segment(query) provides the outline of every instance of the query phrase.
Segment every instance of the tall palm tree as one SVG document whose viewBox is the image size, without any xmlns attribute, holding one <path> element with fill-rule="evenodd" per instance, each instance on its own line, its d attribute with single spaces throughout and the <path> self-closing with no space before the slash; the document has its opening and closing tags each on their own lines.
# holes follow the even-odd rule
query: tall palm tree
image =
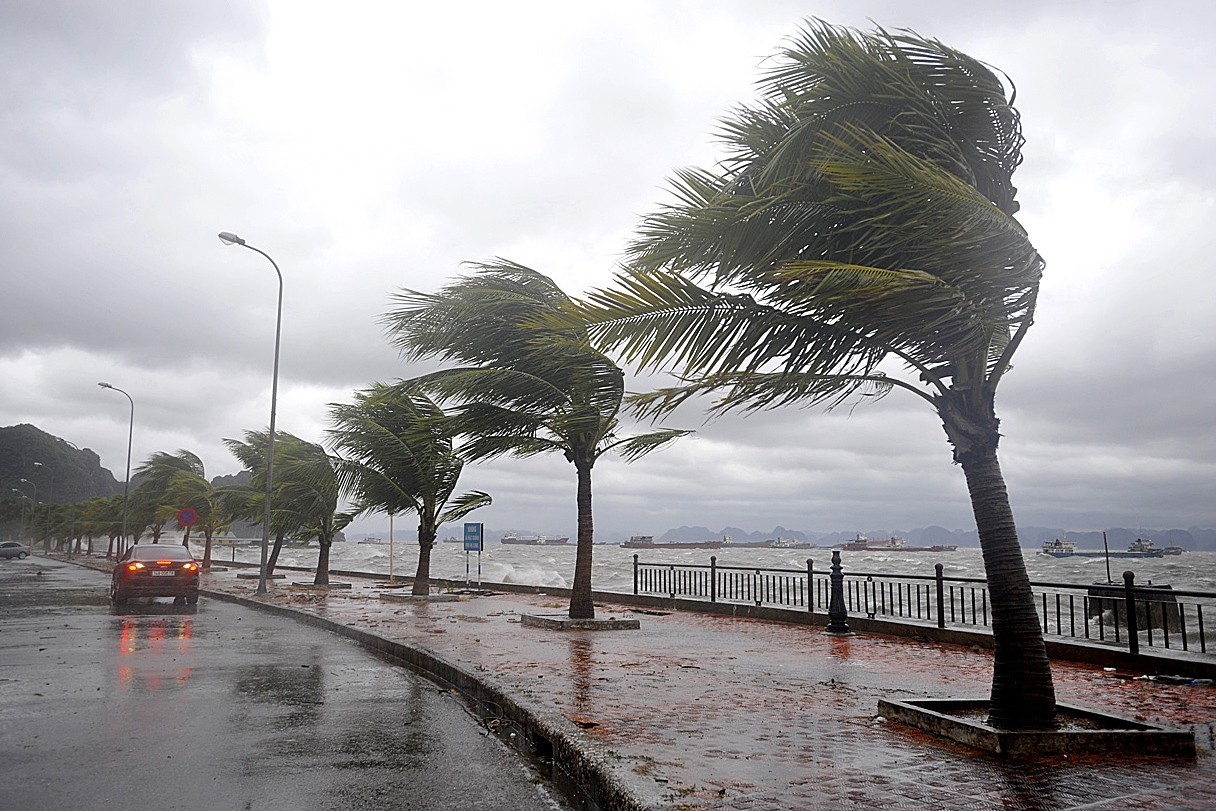
<svg viewBox="0 0 1216 811">
<path fill-rule="evenodd" d="M 1023 145 L 1018 114 L 1000 79 L 984 64 L 943 44 L 908 33 L 862 33 L 814 22 L 786 47 L 761 83 L 761 102 L 737 112 L 722 129 L 729 157 L 716 171 L 684 170 L 674 184 L 678 200 L 645 220 L 631 251 L 634 271 L 619 278 L 616 289 L 594 293 L 585 315 L 593 337 L 645 368 L 668 368 L 680 377 L 678 384 L 637 398 L 641 414 L 662 415 L 696 394 L 716 393 L 712 413 L 769 408 L 795 403 L 832 405 L 859 397 L 906 391 L 936 410 L 969 487 L 993 604 L 994 667 L 989 721 L 1003 728 L 1046 728 L 1054 725 L 1054 687 L 998 457 L 995 392 L 1032 320 L 1043 262 L 1014 216 L 1018 208 L 1012 179 Z"/>
<path fill-rule="evenodd" d="M 459 520 L 478 507 L 490 505 L 492 498 L 479 490 L 453 497 L 464 463 L 454 449 L 450 423 L 440 408 L 424 394 L 404 384 L 391 386 L 377 383 L 355 395 L 355 403 L 330 405 L 333 427 L 328 433 L 329 446 L 339 454 L 337 469 L 342 489 L 353 496 L 360 512 L 378 510 L 393 515 L 412 512 L 418 515 L 417 538 L 420 552 L 411 593 L 420 596 L 428 594 L 431 553 L 441 524 Z"/>
<path fill-rule="evenodd" d="M 573 303 L 549 278 L 532 269 L 504 260 L 472 265 L 478 271 L 433 294 L 403 290 L 393 298 L 399 305 L 382 319 L 406 359 L 436 357 L 464 365 L 416 378 L 413 384 L 454 405 L 451 411 L 457 433 L 465 440 L 459 452 L 472 461 L 507 455 L 528 457 L 544 453 L 561 453 L 576 469 L 578 534 L 575 569 L 569 615 L 573 619 L 592 619 L 591 572 L 593 546 L 592 469 L 600 456 L 615 450 L 629 462 L 689 432 L 666 429 L 629 437 L 617 437 L 624 394 L 624 372 L 606 356 L 592 347 L 582 327 L 554 328 L 546 323 Z"/>
</svg>

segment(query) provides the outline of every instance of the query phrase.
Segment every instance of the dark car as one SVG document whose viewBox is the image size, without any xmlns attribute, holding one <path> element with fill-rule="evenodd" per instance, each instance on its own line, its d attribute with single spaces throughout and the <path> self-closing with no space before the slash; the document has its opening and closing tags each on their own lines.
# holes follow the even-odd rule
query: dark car
<svg viewBox="0 0 1216 811">
<path fill-rule="evenodd" d="M 134 597 L 174 597 L 177 604 L 196 604 L 198 599 L 200 566 L 187 547 L 175 544 L 136 544 L 131 547 L 113 568 L 111 591 L 111 602 L 121 606 Z"/>
<path fill-rule="evenodd" d="M 0 558 L 12 558 L 25 559 L 31 552 L 31 548 L 27 545 L 12 541 L 0 543 Z"/>
</svg>

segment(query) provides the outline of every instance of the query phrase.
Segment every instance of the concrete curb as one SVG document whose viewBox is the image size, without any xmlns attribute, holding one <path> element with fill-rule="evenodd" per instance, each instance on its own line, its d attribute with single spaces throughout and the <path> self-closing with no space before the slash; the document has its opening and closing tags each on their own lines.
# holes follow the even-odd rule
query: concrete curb
<svg viewBox="0 0 1216 811">
<path fill-rule="evenodd" d="M 659 785 L 621 767 L 618 757 L 609 750 L 577 733 L 564 716 L 520 694 L 517 688 L 499 683 L 488 673 L 474 671 L 424 648 L 384 637 L 291 607 L 272 604 L 225 592 L 204 589 L 202 593 L 211 598 L 265 611 L 335 633 L 402 664 L 438 683 L 453 688 L 480 707 L 482 716 L 492 730 L 494 721 L 506 721 L 523 733 L 512 745 L 523 754 L 551 765 L 550 779 L 562 790 L 577 793 L 601 811 L 660 811 L 668 807 Z"/>
</svg>

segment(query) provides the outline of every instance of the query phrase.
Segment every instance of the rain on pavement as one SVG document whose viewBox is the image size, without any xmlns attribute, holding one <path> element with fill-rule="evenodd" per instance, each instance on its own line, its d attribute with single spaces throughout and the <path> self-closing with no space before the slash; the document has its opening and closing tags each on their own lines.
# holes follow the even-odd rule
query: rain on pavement
<svg viewBox="0 0 1216 811">
<path fill-rule="evenodd" d="M 107 581 L 94 572 L 38 557 L 0 566 L 0 808 L 28 811 L 71 809 L 383 809 L 559 809 L 567 807 L 505 745 L 481 728 L 458 697 L 340 637 L 261 612 L 203 598 L 197 607 L 174 607 L 171 600 L 141 601 L 119 611 L 108 606 Z"/>
</svg>

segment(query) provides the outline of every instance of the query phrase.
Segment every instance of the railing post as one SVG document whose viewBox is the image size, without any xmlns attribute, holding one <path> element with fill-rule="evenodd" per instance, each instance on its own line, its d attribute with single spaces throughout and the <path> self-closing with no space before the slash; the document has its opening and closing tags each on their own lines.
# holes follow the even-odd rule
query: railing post
<svg viewBox="0 0 1216 811">
<path fill-rule="evenodd" d="M 807 580 L 807 586 L 806 595 L 808 612 L 813 614 L 814 608 L 814 592 L 813 569 L 813 561 L 809 557 L 806 562 Z"/>
<path fill-rule="evenodd" d="M 710 593 L 709 595 L 711 603 L 716 602 L 717 591 L 716 574 L 716 556 L 711 556 L 710 561 Z"/>
<path fill-rule="evenodd" d="M 1126 609 L 1129 652 L 1135 655 L 1139 653 L 1138 624 L 1137 612 L 1134 588 L 1134 573 L 1129 570 L 1123 573 Z"/>
<path fill-rule="evenodd" d="M 639 594 L 639 554 L 633 554 L 633 592 L 635 596 Z"/>
<path fill-rule="evenodd" d="M 847 612 L 844 599 L 844 577 L 841 562 L 841 555 L 839 550 L 833 550 L 832 555 L 832 561 L 830 578 L 831 586 L 831 593 L 828 612 L 829 622 L 826 628 L 826 632 L 836 634 L 851 634 L 847 621 Z"/>
<path fill-rule="evenodd" d="M 944 565 L 938 562 L 935 566 L 936 592 L 937 594 L 937 626 L 940 630 L 945 628 L 944 600 L 944 580 L 943 575 Z"/>
</svg>

